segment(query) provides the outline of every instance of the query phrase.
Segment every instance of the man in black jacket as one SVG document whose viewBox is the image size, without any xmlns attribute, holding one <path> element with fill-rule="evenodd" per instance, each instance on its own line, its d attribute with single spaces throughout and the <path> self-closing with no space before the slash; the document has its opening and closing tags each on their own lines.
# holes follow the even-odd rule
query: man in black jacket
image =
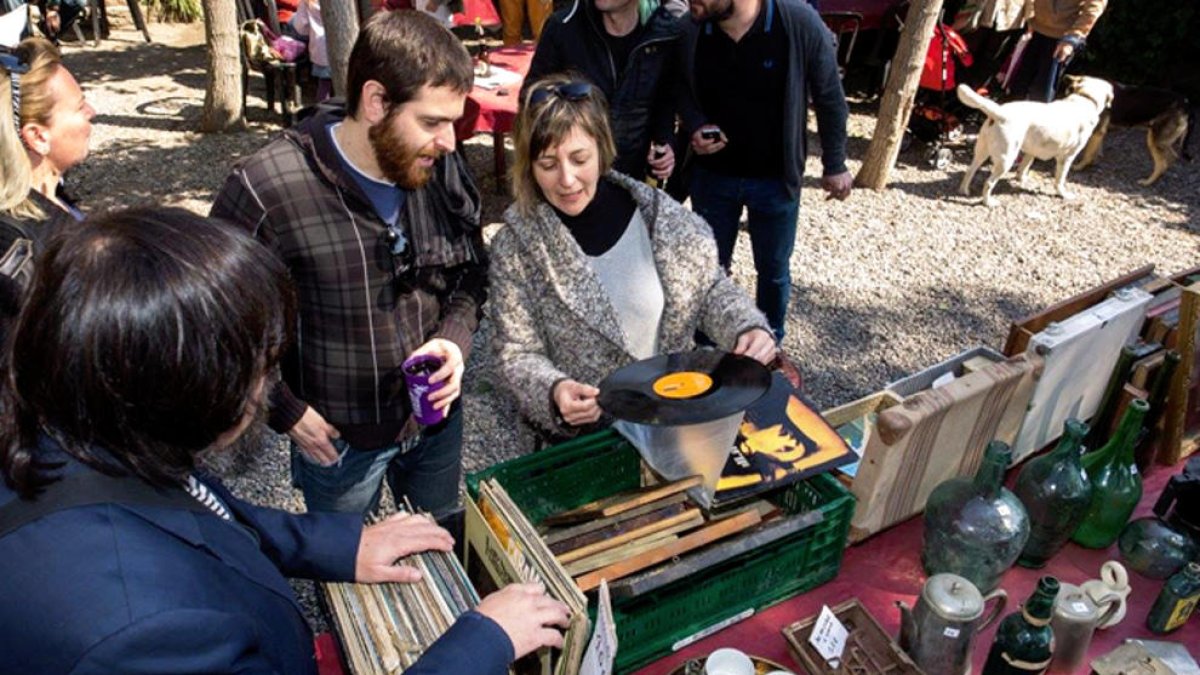
<svg viewBox="0 0 1200 675">
<path fill-rule="evenodd" d="M 669 141 L 673 138 L 676 106 L 682 84 L 678 49 L 681 29 L 675 17 L 662 5 L 643 17 L 640 13 L 638 0 L 576 0 L 572 7 L 555 12 L 546 23 L 525 81 L 529 86 L 548 74 L 576 71 L 601 89 L 608 101 L 617 155 L 613 169 L 639 179 L 651 175 L 664 181 L 674 169 L 675 155 Z"/>
<path fill-rule="evenodd" d="M 384 12 L 367 22 L 350 55 L 346 106 L 328 106 L 236 166 L 217 197 L 211 214 L 244 224 L 283 259 L 297 285 L 299 312 L 295 342 L 283 361 L 283 383 L 273 392 L 271 426 L 290 435 L 293 443 L 293 475 L 311 511 L 364 511 L 374 508 L 385 475 L 393 491 L 444 522 L 457 513 L 462 433 L 459 397 L 464 363 L 486 294 L 486 260 L 479 228 L 479 194 L 455 148 L 453 123 L 461 114 L 474 76 L 470 58 L 458 39 L 422 12 Z M 429 397 L 446 418 L 432 426 L 417 426 L 401 369 L 405 360 L 420 353 L 438 357 L 443 364 L 429 379 L 443 385 Z"/>
</svg>

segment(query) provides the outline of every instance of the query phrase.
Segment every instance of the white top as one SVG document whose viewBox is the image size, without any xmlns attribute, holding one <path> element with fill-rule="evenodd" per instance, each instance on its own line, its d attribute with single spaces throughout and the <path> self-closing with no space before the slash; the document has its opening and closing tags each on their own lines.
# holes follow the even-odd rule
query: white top
<svg viewBox="0 0 1200 675">
<path fill-rule="evenodd" d="M 664 306 L 663 289 L 655 264 L 650 236 L 639 210 L 635 210 L 623 235 L 613 247 L 599 256 L 589 256 L 589 260 L 608 296 L 626 337 L 626 345 L 632 355 L 640 359 L 648 358 L 657 354 L 659 326 Z"/>
</svg>

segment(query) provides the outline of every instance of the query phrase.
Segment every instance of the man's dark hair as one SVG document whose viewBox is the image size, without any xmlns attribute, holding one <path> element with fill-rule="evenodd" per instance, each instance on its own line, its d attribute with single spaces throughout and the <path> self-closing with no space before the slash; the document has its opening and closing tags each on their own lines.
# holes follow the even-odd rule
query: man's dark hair
<svg viewBox="0 0 1200 675">
<path fill-rule="evenodd" d="M 388 11 L 376 13 L 367 23 L 356 40 L 348 62 L 347 93 L 347 111 L 352 117 L 358 114 L 363 85 L 371 79 L 382 84 L 387 93 L 391 109 L 412 100 L 422 86 L 448 87 L 465 94 L 471 90 L 474 74 L 472 60 L 462 43 L 435 19 L 420 11 Z"/>
<path fill-rule="evenodd" d="M 0 408 L 0 470 L 9 486 L 27 498 L 48 481 L 43 471 L 49 468 L 36 450 L 39 433 L 49 433 L 75 458 L 106 473 L 130 472 L 155 485 L 179 484 L 195 468 L 195 457 L 241 423 L 263 401 L 257 386 L 274 370 L 291 328 L 295 301 L 289 278 L 279 260 L 241 229 L 178 209 L 148 208 L 110 213 L 67 228 L 52 237 L 38 263 L 30 293 L 12 331 Z"/>
</svg>

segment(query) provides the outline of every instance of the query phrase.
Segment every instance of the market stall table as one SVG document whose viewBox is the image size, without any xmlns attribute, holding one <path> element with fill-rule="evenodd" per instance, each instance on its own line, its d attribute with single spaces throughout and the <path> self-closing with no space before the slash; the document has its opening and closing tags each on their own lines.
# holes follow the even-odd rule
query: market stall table
<svg viewBox="0 0 1200 675">
<path fill-rule="evenodd" d="M 528 72 L 534 49 L 532 43 L 495 49 L 488 53 L 491 65 L 519 75 L 520 79 L 508 84 L 486 87 L 477 84 L 486 80 L 476 75 L 476 84 L 467 98 L 463 116 L 454 126 L 458 139 L 466 139 L 478 133 L 490 133 L 493 138 L 494 168 L 498 191 L 502 189 L 504 176 L 506 169 L 504 135 L 512 130 L 519 104 L 519 94 L 524 76 Z"/>
<path fill-rule="evenodd" d="M 894 638 L 899 632 L 899 612 L 894 603 L 900 601 L 913 605 L 926 578 L 919 562 L 924 523 L 919 516 L 847 549 L 838 577 L 824 585 L 761 612 L 635 672 L 639 675 L 668 675 L 690 658 L 702 657 L 721 647 L 734 647 L 751 654 L 779 662 L 799 674 L 805 672 L 789 652 L 781 628 L 819 612 L 823 604 L 831 607 L 856 596 Z M 1130 570 L 1130 592 L 1126 619 L 1110 629 L 1097 631 L 1088 654 L 1093 660 L 1119 646 L 1127 637 L 1172 641 L 1187 647 L 1194 658 L 1200 659 L 1200 616 L 1194 616 L 1185 626 L 1165 636 L 1156 636 L 1145 627 L 1146 617 L 1164 581 L 1145 578 Z M 1085 549 L 1071 543 L 1040 570 L 1015 567 L 1004 575 L 1000 587 L 1007 591 L 1009 599 L 1004 615 L 1017 610 L 1033 591 L 1039 577 L 1048 574 L 1074 584 L 1098 577 L 1101 565 L 1109 559 L 1121 560 L 1115 545 L 1101 551 Z M 1173 467 L 1153 467 L 1145 477 L 1144 493 L 1134 518 L 1151 515 L 1151 508 L 1169 478 L 1181 469 L 1183 464 Z M 998 624 L 998 620 L 976 637 L 972 659 L 976 674 L 981 671 Z"/>
</svg>

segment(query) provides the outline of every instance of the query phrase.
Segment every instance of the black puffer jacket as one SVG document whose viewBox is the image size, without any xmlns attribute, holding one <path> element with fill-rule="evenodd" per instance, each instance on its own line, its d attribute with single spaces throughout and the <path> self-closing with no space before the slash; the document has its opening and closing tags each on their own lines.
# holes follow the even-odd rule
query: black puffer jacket
<svg viewBox="0 0 1200 675">
<path fill-rule="evenodd" d="M 616 72 L 615 61 L 605 39 L 602 21 L 591 0 L 576 0 L 572 6 L 554 13 L 546 22 L 525 82 L 530 84 L 547 75 L 574 70 L 586 76 L 603 91 L 608 101 L 617 154 L 615 170 L 639 178 L 646 176 L 646 159 L 651 141 L 665 143 L 672 139 L 675 113 L 683 85 L 680 55 L 681 29 L 676 18 L 663 7 L 659 7 L 644 26 L 641 38 L 631 54 L 623 73 Z"/>
</svg>

